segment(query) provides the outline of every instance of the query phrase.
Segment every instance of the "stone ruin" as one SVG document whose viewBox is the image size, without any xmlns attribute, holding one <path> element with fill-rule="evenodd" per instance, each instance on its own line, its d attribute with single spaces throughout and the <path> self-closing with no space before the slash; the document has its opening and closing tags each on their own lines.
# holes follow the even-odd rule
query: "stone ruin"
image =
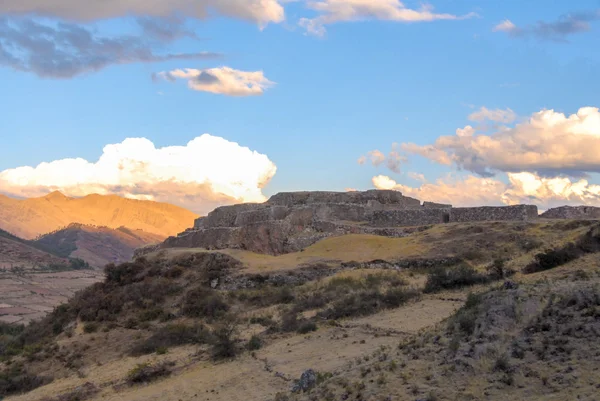
<svg viewBox="0 0 600 401">
<path fill-rule="evenodd" d="M 547 210 L 546 212 L 542 213 L 540 217 L 544 218 L 555 219 L 600 219 L 600 208 L 591 206 L 563 206 Z"/>
<path fill-rule="evenodd" d="M 404 196 L 400 192 L 391 190 L 372 190 L 363 192 L 303 192 L 281 193 L 272 196 L 267 202 L 259 204 L 242 204 L 217 208 L 206 216 L 196 220 L 194 226 L 175 237 L 170 237 L 162 244 L 137 250 L 136 257 L 158 249 L 175 247 L 215 249 L 234 248 L 275 255 L 299 251 L 326 237 L 344 234 L 372 234 L 393 237 L 402 237 L 423 229 L 427 225 L 457 222 L 484 221 L 525 221 L 539 217 L 537 207 L 532 205 L 520 205 L 500 207 L 483 207 L 455 208 L 451 205 L 426 202 Z"/>
</svg>

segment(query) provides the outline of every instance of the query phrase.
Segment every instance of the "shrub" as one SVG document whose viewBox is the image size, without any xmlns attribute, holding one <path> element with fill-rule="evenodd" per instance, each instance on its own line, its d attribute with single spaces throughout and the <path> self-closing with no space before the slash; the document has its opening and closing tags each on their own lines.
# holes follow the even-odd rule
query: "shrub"
<svg viewBox="0 0 600 401">
<path fill-rule="evenodd" d="M 411 299 L 417 297 L 419 294 L 417 290 L 404 288 L 392 288 L 384 292 L 376 290 L 367 290 L 355 293 L 349 294 L 335 301 L 332 306 L 324 311 L 318 313 L 319 316 L 327 319 L 335 319 L 358 316 L 363 316 L 375 313 L 381 309 L 394 308 L 399 306 Z"/>
<path fill-rule="evenodd" d="M 19 364 L 12 364 L 0 373 L 0 397 L 15 394 L 28 392 L 38 387 L 42 386 L 51 382 L 52 380 L 50 377 L 33 375 L 28 372 Z"/>
<path fill-rule="evenodd" d="M 139 364 L 134 368 L 128 372 L 127 381 L 130 385 L 142 383 L 146 383 L 154 381 L 161 377 L 169 376 L 171 373 L 170 367 L 175 364 L 172 362 L 162 362 L 154 365 L 149 363 Z"/>
<path fill-rule="evenodd" d="M 310 332 L 313 332 L 317 330 L 317 324 L 311 321 L 307 321 L 305 322 L 300 324 L 299 328 L 297 330 L 298 333 L 302 334 L 306 334 Z"/>
<path fill-rule="evenodd" d="M 441 290 L 457 288 L 487 282 L 490 278 L 477 272 L 474 268 L 465 264 L 462 264 L 457 266 L 448 268 L 446 267 L 436 267 L 429 273 L 425 287 L 424 292 L 429 293 L 441 291 Z"/>
<path fill-rule="evenodd" d="M 560 266 L 578 258 L 583 254 L 582 250 L 572 243 L 570 243 L 563 247 L 555 249 L 550 249 L 536 255 L 533 262 L 523 268 L 523 273 L 528 274 L 548 270 Z"/>
<path fill-rule="evenodd" d="M 136 356 L 153 353 L 161 349 L 190 344 L 198 344 L 209 343 L 211 340 L 211 335 L 209 331 L 205 326 L 198 324 L 189 326 L 184 324 L 171 324 L 161 328 L 149 338 L 135 345 L 131 351 L 131 355 Z"/>
<path fill-rule="evenodd" d="M 234 336 L 237 330 L 234 321 L 226 321 L 215 328 L 212 333 L 212 359 L 217 360 L 232 358 L 236 356 L 237 352 L 236 340 Z"/>
<path fill-rule="evenodd" d="M 469 337 L 475 330 L 477 326 L 477 321 L 479 313 L 479 308 L 482 303 L 483 295 L 469 293 L 466 301 L 463 307 L 458 310 L 449 322 L 449 331 L 461 333 Z M 459 338 L 455 336 L 451 342 L 451 350 L 456 351 L 460 345 Z"/>
<path fill-rule="evenodd" d="M 83 329 L 84 333 L 93 333 L 97 332 L 99 327 L 97 323 L 91 322 L 84 324 Z"/>
<path fill-rule="evenodd" d="M 248 350 L 252 351 L 260 349 L 262 346 L 262 341 L 260 337 L 256 335 L 253 335 L 249 341 L 247 346 Z"/>
<path fill-rule="evenodd" d="M 229 306 L 220 294 L 214 291 L 202 288 L 198 288 L 188 292 L 184 298 L 182 312 L 187 316 L 197 318 L 217 319 L 221 317 L 229 310 Z"/>
</svg>

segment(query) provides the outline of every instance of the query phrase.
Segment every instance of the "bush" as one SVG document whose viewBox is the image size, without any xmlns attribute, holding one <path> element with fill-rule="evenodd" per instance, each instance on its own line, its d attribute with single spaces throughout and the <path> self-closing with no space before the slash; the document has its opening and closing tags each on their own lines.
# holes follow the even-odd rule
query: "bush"
<svg viewBox="0 0 600 401">
<path fill-rule="evenodd" d="M 523 273 L 528 274 L 548 270 L 560 266 L 578 258 L 583 254 L 583 251 L 574 244 L 570 243 L 563 247 L 556 249 L 550 249 L 536 255 L 534 261 L 528 265 L 523 269 Z"/>
<path fill-rule="evenodd" d="M 93 333 L 97 332 L 99 327 L 97 323 L 91 322 L 84 324 L 83 329 L 84 333 Z"/>
<path fill-rule="evenodd" d="M 135 345 L 131 351 L 131 355 L 136 356 L 148 354 L 156 352 L 161 349 L 166 348 L 190 344 L 203 344 L 211 342 L 211 335 L 208 329 L 204 326 L 199 324 L 190 326 L 182 324 L 171 324 L 161 328 L 149 338 Z"/>
<path fill-rule="evenodd" d="M 175 364 L 172 362 L 163 362 L 154 365 L 149 363 L 139 364 L 134 368 L 128 372 L 127 381 L 130 385 L 142 383 L 146 383 L 154 381 L 161 377 L 169 376 L 171 373 L 170 367 Z"/>
<path fill-rule="evenodd" d="M 188 292 L 184 298 L 182 312 L 187 316 L 197 318 L 217 319 L 221 317 L 229 310 L 229 306 L 220 294 L 214 291 L 202 288 L 198 288 Z"/>
<path fill-rule="evenodd" d="M 237 329 L 233 321 L 229 321 L 221 324 L 214 329 L 212 333 L 212 359 L 217 360 L 232 358 L 236 356 L 237 352 L 236 340 L 234 336 L 237 330 Z"/>
<path fill-rule="evenodd" d="M 460 332 L 469 337 L 475 330 L 477 326 L 477 321 L 479 313 L 479 308 L 482 303 L 483 296 L 480 294 L 469 293 L 466 301 L 463 307 L 458 310 L 449 322 L 449 332 Z M 459 343 L 459 338 L 454 337 L 455 344 L 450 347 L 458 349 Z"/>
<path fill-rule="evenodd" d="M 297 330 L 298 333 L 302 334 L 306 334 L 310 332 L 313 332 L 317 330 L 317 324 L 311 321 L 307 321 L 303 323 L 302 323 Z"/>
<path fill-rule="evenodd" d="M 337 319 L 349 317 L 370 315 L 382 309 L 395 308 L 416 297 L 420 294 L 415 289 L 399 288 L 392 288 L 384 292 L 374 290 L 370 290 L 349 294 L 334 302 L 332 306 L 324 311 L 319 312 L 318 316 L 328 319 Z"/>
<path fill-rule="evenodd" d="M 424 290 L 425 293 L 432 293 L 447 289 L 459 288 L 476 284 L 489 282 L 490 277 L 480 274 L 473 268 L 465 264 L 462 264 L 455 267 L 436 267 L 429 273 Z"/>
<path fill-rule="evenodd" d="M 50 377 L 33 375 L 28 372 L 19 364 L 11 364 L 11 366 L 7 367 L 4 371 L 0 372 L 0 397 L 14 394 L 25 393 L 33 390 L 34 389 L 47 384 L 53 380 Z"/>
<path fill-rule="evenodd" d="M 595 226 L 589 230 L 574 243 L 569 243 L 560 248 L 550 249 L 536 255 L 533 262 L 528 265 L 523 269 L 523 273 L 528 274 L 548 270 L 560 266 L 578 258 L 587 253 L 595 253 L 600 251 L 600 226 Z"/>
<path fill-rule="evenodd" d="M 247 346 L 248 350 L 252 351 L 260 349 L 262 346 L 262 341 L 260 337 L 256 335 L 253 335 L 249 341 Z"/>
</svg>

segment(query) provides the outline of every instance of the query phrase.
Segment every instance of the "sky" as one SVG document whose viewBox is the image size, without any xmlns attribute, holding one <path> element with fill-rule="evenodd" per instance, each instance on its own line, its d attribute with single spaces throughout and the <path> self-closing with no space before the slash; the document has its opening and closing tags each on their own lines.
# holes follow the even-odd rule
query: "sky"
<svg viewBox="0 0 600 401">
<path fill-rule="evenodd" d="M 433 0 L 429 3 L 391 0 L 107 0 L 2 0 L 0 8 L 0 193 L 14 197 L 42 196 L 57 189 L 70 196 L 101 193 L 174 203 L 204 215 L 217 205 L 261 201 L 280 191 L 395 189 L 419 199 L 462 206 L 530 203 L 543 209 L 566 204 L 600 206 L 600 51 L 600 0 L 561 1 L 483 1 Z"/>
</svg>

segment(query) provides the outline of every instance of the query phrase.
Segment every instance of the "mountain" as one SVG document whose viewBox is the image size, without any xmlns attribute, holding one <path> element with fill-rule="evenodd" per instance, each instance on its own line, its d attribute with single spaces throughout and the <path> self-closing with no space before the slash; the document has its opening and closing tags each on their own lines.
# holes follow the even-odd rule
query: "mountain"
<svg viewBox="0 0 600 401">
<path fill-rule="evenodd" d="M 70 198 L 59 192 L 54 192 L 44 197 L 19 200 L 0 195 L 0 228 L 26 239 L 33 239 L 39 236 L 65 227 L 73 223 L 89 225 L 103 226 L 115 229 L 123 227 L 133 230 L 142 230 L 148 233 L 166 237 L 182 231 L 188 227 L 192 226 L 197 215 L 185 209 L 170 204 L 147 201 L 128 199 L 113 195 L 102 195 L 94 194 L 79 198 Z"/>
<path fill-rule="evenodd" d="M 5 231 L 0 230 L 0 268 L 9 269 L 16 266 L 28 268 L 35 267 L 61 266 L 68 267 L 69 261 L 45 251 L 42 246 L 38 246 L 15 236 Z"/>
<path fill-rule="evenodd" d="M 132 258 L 135 249 L 149 244 L 161 242 L 165 237 L 161 235 L 150 233 L 140 230 L 133 230 L 123 227 L 115 229 L 104 227 L 90 226 L 74 223 L 67 227 L 39 237 L 34 243 L 60 256 L 65 257 L 82 259 L 94 267 L 102 267 L 109 263 L 120 263 L 128 261 Z"/>
</svg>

